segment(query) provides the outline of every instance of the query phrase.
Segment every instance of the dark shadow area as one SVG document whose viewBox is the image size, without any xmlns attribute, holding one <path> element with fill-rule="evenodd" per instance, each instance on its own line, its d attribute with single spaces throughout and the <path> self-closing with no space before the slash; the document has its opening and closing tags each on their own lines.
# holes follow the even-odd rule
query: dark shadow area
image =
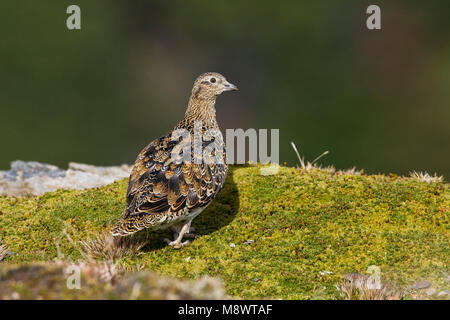
<svg viewBox="0 0 450 320">
<path fill-rule="evenodd" d="M 205 210 L 197 217 L 193 220 L 192 225 L 195 229 L 195 234 L 199 237 L 210 234 L 222 228 L 232 222 L 239 210 L 239 196 L 238 189 L 234 181 L 233 174 L 236 167 L 230 165 L 224 186 L 217 196 Z M 166 238 L 173 239 L 173 233 L 168 229 L 164 230 L 154 231 L 148 231 L 144 230 L 134 235 L 137 237 L 146 237 L 149 243 L 141 250 L 145 252 L 162 249 L 168 245 L 163 239 Z M 195 238 L 190 241 L 195 241 Z"/>
</svg>

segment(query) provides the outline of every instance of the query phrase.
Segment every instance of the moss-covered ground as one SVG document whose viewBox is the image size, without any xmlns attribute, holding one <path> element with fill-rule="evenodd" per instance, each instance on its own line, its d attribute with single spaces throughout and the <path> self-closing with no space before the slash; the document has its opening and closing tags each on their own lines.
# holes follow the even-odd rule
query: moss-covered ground
<svg viewBox="0 0 450 320">
<path fill-rule="evenodd" d="M 188 279 L 197 279 L 204 275 L 219 277 L 223 280 L 227 294 L 242 298 L 267 297 L 289 299 L 330 299 L 340 297 L 335 287 L 345 273 L 357 271 L 365 272 L 370 265 L 380 267 L 382 277 L 404 286 L 420 279 L 428 279 L 439 289 L 448 289 L 449 249 L 450 192 L 447 184 L 440 182 L 426 183 L 412 178 L 378 175 L 350 175 L 317 169 L 305 170 L 283 167 L 275 175 L 260 175 L 260 166 L 236 166 L 231 168 L 224 188 L 218 197 L 193 223 L 198 237 L 179 251 L 167 246 L 162 238 L 171 236 L 171 232 L 146 233 L 150 241 L 137 256 L 120 261 L 127 270 L 147 269 L 162 275 Z M 91 239 L 108 230 L 123 210 L 127 181 L 122 180 L 105 187 L 80 191 L 59 191 L 32 198 L 0 197 L 0 244 L 6 245 L 11 252 L 0 265 L 51 261 L 62 255 L 67 259 L 75 260 L 81 258 L 78 241 Z"/>
</svg>

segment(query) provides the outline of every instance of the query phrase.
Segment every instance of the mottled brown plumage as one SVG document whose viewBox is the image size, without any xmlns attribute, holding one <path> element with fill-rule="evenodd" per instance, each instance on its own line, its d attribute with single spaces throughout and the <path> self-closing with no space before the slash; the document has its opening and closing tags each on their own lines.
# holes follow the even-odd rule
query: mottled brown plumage
<svg viewBox="0 0 450 320">
<path fill-rule="evenodd" d="M 184 117 L 171 132 L 153 141 L 145 148 L 140 153 L 131 172 L 126 198 L 126 208 L 110 232 L 115 236 L 125 236 L 146 228 L 153 229 L 172 227 L 177 232 L 175 241 L 167 241 L 175 248 L 179 248 L 187 242 L 182 242 L 183 236 L 188 235 L 192 220 L 203 210 L 207 207 L 221 189 L 226 178 L 227 168 L 225 160 L 225 150 L 222 136 L 216 120 L 215 107 L 216 97 L 225 91 L 238 90 L 235 86 L 227 82 L 223 76 L 217 73 L 205 73 L 198 77 L 194 84 L 188 106 Z M 194 141 L 200 141 L 203 150 L 215 147 L 211 150 L 223 150 L 223 154 L 219 153 L 222 161 L 212 161 L 217 159 L 212 157 L 213 153 L 196 153 Z M 189 142 L 191 146 L 190 161 L 187 161 L 180 155 Z M 183 129 L 191 139 L 174 139 L 173 134 Z M 194 140 L 196 135 L 202 140 Z"/>
</svg>

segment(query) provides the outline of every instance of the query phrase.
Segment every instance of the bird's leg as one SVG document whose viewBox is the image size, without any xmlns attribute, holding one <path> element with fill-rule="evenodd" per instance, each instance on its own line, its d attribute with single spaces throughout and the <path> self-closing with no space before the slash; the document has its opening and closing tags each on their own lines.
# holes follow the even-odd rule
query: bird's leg
<svg viewBox="0 0 450 320">
<path fill-rule="evenodd" d="M 183 242 L 181 242 L 183 238 L 184 235 L 189 232 L 190 226 L 192 220 L 190 220 L 180 227 L 179 230 L 179 231 L 175 233 L 175 235 L 176 239 L 173 241 L 168 240 L 170 239 L 164 239 L 168 244 L 172 246 L 176 249 L 178 249 L 185 245 L 189 243 L 189 240 L 187 240 Z"/>
<path fill-rule="evenodd" d="M 185 238 L 189 238 L 192 239 L 196 238 L 196 234 L 192 233 L 195 232 L 195 228 L 190 226 L 188 230 L 184 235 Z"/>
<path fill-rule="evenodd" d="M 170 226 L 170 230 L 173 232 L 173 236 L 175 239 L 178 238 L 179 235 L 182 228 L 184 224 L 182 223 L 180 224 L 178 224 Z M 192 232 L 195 232 L 197 230 L 193 227 L 191 225 L 184 235 L 184 238 L 188 238 L 192 239 L 196 238 L 197 235 Z M 167 242 L 171 242 L 170 240 Z"/>
<path fill-rule="evenodd" d="M 173 237 L 174 239 L 178 238 L 178 237 L 183 226 L 183 224 L 178 224 L 170 226 L 170 230 L 173 232 Z"/>
</svg>

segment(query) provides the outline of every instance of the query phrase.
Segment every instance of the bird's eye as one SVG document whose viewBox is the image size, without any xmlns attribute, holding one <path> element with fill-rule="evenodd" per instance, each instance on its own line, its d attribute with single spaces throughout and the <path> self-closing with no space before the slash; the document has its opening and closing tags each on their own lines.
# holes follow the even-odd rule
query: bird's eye
<svg viewBox="0 0 450 320">
<path fill-rule="evenodd" d="M 211 83 L 215 83 L 216 81 L 216 79 L 215 78 L 211 78 L 210 81 Z"/>
</svg>

